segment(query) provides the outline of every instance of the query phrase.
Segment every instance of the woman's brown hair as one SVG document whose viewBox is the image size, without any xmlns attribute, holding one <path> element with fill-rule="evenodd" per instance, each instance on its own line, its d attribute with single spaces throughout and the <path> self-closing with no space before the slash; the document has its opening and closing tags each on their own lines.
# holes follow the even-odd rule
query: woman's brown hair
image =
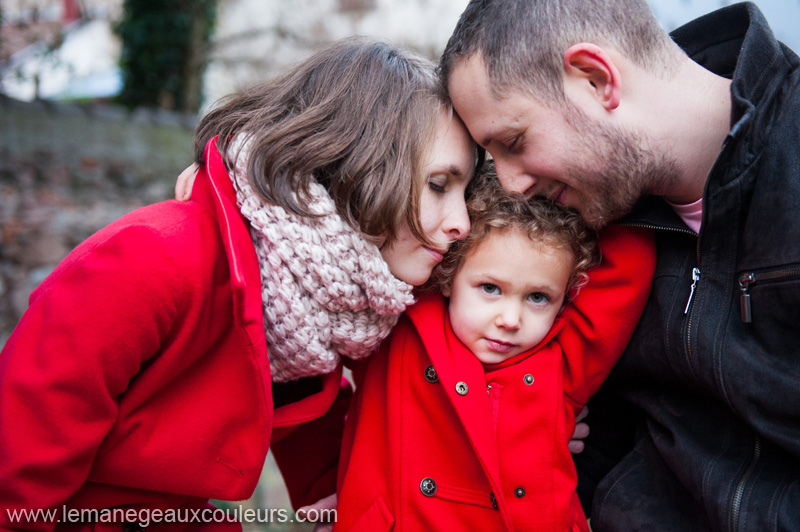
<svg viewBox="0 0 800 532">
<path fill-rule="evenodd" d="M 217 146 L 231 169 L 236 155 L 227 151 L 236 134 L 244 132 L 250 139 L 248 177 L 253 188 L 264 200 L 303 216 L 312 216 L 305 206 L 309 185 L 314 179 L 327 189 L 340 214 L 349 224 L 377 241 L 394 237 L 397 223 L 404 219 L 415 236 L 425 243 L 419 215 L 419 200 L 425 181 L 424 173 L 439 114 L 445 105 L 437 94 L 433 62 L 385 43 L 358 38 L 351 38 L 334 43 L 275 79 L 227 97 L 201 120 L 195 135 L 194 157 L 200 163 L 206 142 L 219 134 Z"/>
<path fill-rule="evenodd" d="M 451 287 L 453 279 L 470 253 L 493 232 L 504 231 L 518 231 L 526 235 L 534 243 L 540 243 L 556 249 L 564 249 L 570 252 L 573 258 L 573 266 L 565 292 L 573 298 L 579 289 L 588 279 L 586 271 L 600 261 L 596 233 L 583 221 L 578 212 L 541 197 L 536 197 L 526 200 L 524 196 L 503 190 L 498 180 L 492 163 L 487 163 L 480 174 L 473 179 L 475 185 L 470 192 L 470 198 L 467 204 L 471 227 L 466 239 L 454 243 L 433 273 L 430 283 L 440 289 Z"/>
</svg>

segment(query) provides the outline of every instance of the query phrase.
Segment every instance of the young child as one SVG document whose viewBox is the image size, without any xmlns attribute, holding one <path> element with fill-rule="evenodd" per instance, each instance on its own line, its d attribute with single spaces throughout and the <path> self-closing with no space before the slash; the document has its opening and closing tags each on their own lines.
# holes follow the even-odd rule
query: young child
<svg viewBox="0 0 800 532">
<path fill-rule="evenodd" d="M 355 367 L 356 396 L 349 413 L 339 473 L 337 530 L 484 530 L 589 531 L 576 494 L 576 474 L 568 446 L 579 411 L 608 374 L 630 338 L 646 300 L 654 271 L 655 252 L 647 230 L 611 226 L 599 236 L 602 263 L 589 270 L 598 258 L 596 238 L 576 213 L 548 201 L 507 195 L 491 176 L 476 192 L 469 205 L 472 228 L 466 240 L 456 243 L 436 274 L 441 293 L 423 297 L 409 310 L 377 354 Z"/>
</svg>

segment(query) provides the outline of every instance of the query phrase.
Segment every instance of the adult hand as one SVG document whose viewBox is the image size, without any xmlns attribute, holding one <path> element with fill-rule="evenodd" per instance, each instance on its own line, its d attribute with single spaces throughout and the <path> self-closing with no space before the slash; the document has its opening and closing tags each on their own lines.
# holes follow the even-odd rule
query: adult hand
<svg viewBox="0 0 800 532">
<path fill-rule="evenodd" d="M 325 510 L 335 510 L 337 502 L 337 494 L 327 496 L 312 504 L 301 508 L 297 510 L 296 515 L 307 522 L 316 522 L 313 532 L 331 532 L 333 524 L 329 520 L 331 516 L 335 516 L 335 512 Z M 326 518 L 325 522 L 320 521 L 321 518 Z"/>
<path fill-rule="evenodd" d="M 194 163 L 183 171 L 182 171 L 177 180 L 175 188 L 175 199 L 182 201 L 188 201 L 191 197 L 191 192 L 195 178 L 199 169 L 198 163 Z"/>
<path fill-rule="evenodd" d="M 570 452 L 574 454 L 580 454 L 584 449 L 584 443 L 582 440 L 588 436 L 590 431 L 588 424 L 580 422 L 588 415 L 588 407 L 584 406 L 580 413 L 576 417 L 576 427 L 573 436 L 568 445 Z"/>
</svg>

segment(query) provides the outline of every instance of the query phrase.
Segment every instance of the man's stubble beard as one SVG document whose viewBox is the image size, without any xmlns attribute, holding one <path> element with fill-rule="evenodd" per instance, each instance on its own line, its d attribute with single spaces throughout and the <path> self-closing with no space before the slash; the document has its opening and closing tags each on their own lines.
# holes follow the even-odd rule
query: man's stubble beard
<svg viewBox="0 0 800 532">
<path fill-rule="evenodd" d="M 575 106 L 569 105 L 565 114 L 567 121 L 576 133 L 577 140 L 574 152 L 578 154 L 577 163 L 569 166 L 567 172 L 572 182 L 588 184 L 580 191 L 572 190 L 579 198 L 579 210 L 582 216 L 591 227 L 598 229 L 629 213 L 640 198 L 664 189 L 667 184 L 675 180 L 678 173 L 677 162 L 663 154 L 657 154 L 643 136 L 616 126 L 605 124 L 592 119 Z"/>
</svg>

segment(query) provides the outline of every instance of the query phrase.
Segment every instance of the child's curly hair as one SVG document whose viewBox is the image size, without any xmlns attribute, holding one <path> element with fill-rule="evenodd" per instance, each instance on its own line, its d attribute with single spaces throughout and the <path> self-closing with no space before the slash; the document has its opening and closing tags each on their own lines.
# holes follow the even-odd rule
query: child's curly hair
<svg viewBox="0 0 800 532">
<path fill-rule="evenodd" d="M 575 297 L 579 288 L 585 284 L 588 278 L 586 271 L 600 261 L 596 232 L 589 228 L 577 212 L 544 198 L 536 197 L 526 200 L 521 194 L 513 194 L 503 190 L 499 183 L 493 164 L 487 162 L 479 175 L 475 176 L 467 205 L 471 226 L 467 239 L 455 242 L 433 273 L 432 285 L 440 289 L 449 288 L 468 254 L 480 244 L 493 231 L 517 230 L 527 234 L 532 242 L 570 251 L 574 259 L 573 268 L 566 289 L 567 299 Z"/>
</svg>

